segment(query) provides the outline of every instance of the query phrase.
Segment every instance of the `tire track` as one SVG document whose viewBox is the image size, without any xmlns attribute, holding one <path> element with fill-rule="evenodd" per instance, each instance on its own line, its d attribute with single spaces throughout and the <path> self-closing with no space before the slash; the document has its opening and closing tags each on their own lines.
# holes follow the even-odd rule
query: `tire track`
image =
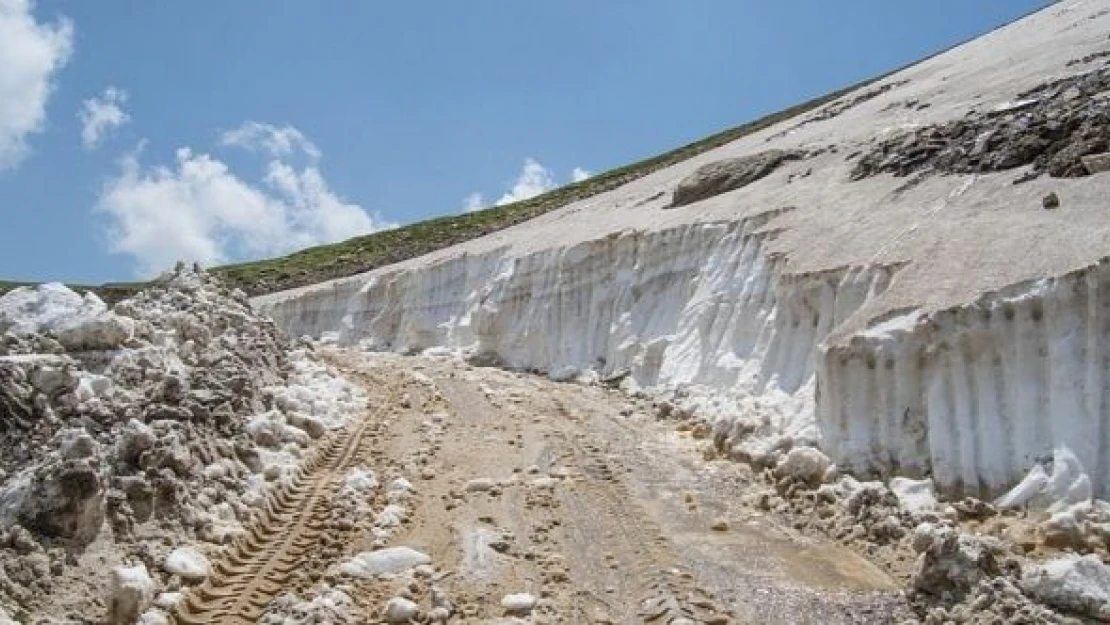
<svg viewBox="0 0 1110 625">
<path fill-rule="evenodd" d="M 720 609 L 714 599 L 693 581 L 693 576 L 681 570 L 679 562 L 670 549 L 661 527 L 651 519 L 645 508 L 639 504 L 629 489 L 624 486 L 606 455 L 597 446 L 584 444 L 563 430 L 553 432 L 560 451 L 574 461 L 581 470 L 585 480 L 576 484 L 576 494 L 588 502 L 593 520 L 618 531 L 614 532 L 626 556 L 632 557 L 627 571 L 638 589 L 638 601 L 634 614 L 638 621 L 651 624 L 684 623 L 705 623 L 717 625 L 731 622 L 729 615 Z M 557 409 L 565 418 L 571 415 L 561 401 L 556 400 Z"/>
<path fill-rule="evenodd" d="M 352 431 L 349 426 L 332 432 L 295 471 L 290 481 L 270 490 L 258 519 L 248 527 L 245 534 L 226 548 L 212 566 L 210 576 L 201 584 L 189 590 L 179 605 L 173 620 L 180 625 L 197 625 L 213 623 L 244 624 L 257 622 L 277 595 L 291 589 L 295 577 L 303 571 L 309 559 L 322 543 L 334 542 L 333 534 L 341 533 L 331 523 L 334 503 L 346 473 L 367 455 L 386 413 L 395 406 L 399 393 L 397 387 L 389 386 L 376 411 L 365 415 Z"/>
</svg>

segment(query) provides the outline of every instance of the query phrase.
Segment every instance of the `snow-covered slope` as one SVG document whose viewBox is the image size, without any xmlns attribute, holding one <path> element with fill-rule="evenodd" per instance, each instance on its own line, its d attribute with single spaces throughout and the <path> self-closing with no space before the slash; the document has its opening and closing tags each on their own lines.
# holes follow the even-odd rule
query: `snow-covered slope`
<svg viewBox="0 0 1110 625">
<path fill-rule="evenodd" d="M 1023 93 L 1053 80 L 1103 68 L 1110 29 L 1110 0 L 1065 1 L 850 95 L 819 113 L 794 119 L 609 192 L 480 239 L 369 273 L 258 298 L 254 302 L 292 333 L 334 337 L 345 343 L 402 351 L 446 346 L 504 364 L 566 377 L 586 373 L 604 378 L 627 375 L 626 386 L 678 395 L 712 420 L 734 446 L 775 444 L 787 438 L 818 443 L 841 466 L 863 474 L 930 474 L 951 493 L 999 494 L 1067 448 L 1098 496 L 1110 495 L 1110 341 L 1110 190 L 1110 173 L 1076 178 L 1042 177 L 1014 185 L 1028 167 L 985 173 L 849 179 L 853 166 L 881 140 L 926 126 L 974 116 L 988 124 L 1001 111 L 1015 125 L 1023 121 Z M 672 209 L 672 190 L 701 166 L 774 148 L 806 152 L 745 187 Z M 1043 208 L 1050 192 L 1061 200 L 1058 209 Z M 989 152 L 992 138 L 978 140 Z"/>
</svg>

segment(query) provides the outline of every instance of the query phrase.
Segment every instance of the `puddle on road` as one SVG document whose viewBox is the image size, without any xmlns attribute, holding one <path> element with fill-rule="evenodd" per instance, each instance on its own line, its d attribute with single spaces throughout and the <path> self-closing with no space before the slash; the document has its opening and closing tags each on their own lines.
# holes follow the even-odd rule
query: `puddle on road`
<svg viewBox="0 0 1110 625">
<path fill-rule="evenodd" d="M 856 553 L 833 542 L 798 535 L 777 525 L 761 514 L 737 510 L 737 502 L 744 493 L 741 486 L 727 479 L 726 475 L 706 470 L 707 466 L 694 455 L 693 441 L 669 431 L 656 431 L 653 435 L 646 432 L 634 446 L 645 461 L 633 463 L 643 504 L 671 538 L 677 548 L 708 568 L 715 570 L 716 584 L 765 586 L 774 585 L 806 588 L 820 592 L 861 592 L 896 591 L 901 587 L 880 568 Z M 709 526 L 718 515 L 730 518 L 731 528 L 724 532 L 710 531 Z M 682 502 L 687 493 L 695 494 L 699 506 L 692 512 Z"/>
</svg>

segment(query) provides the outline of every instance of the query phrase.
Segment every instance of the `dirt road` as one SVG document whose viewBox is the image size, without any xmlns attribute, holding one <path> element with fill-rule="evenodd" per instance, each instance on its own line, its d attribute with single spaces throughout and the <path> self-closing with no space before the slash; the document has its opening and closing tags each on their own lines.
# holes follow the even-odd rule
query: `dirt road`
<svg viewBox="0 0 1110 625">
<path fill-rule="evenodd" d="M 842 547 L 801 536 L 740 503 L 751 476 L 740 464 L 701 457 L 706 443 L 651 415 L 649 406 L 604 388 L 555 383 L 539 377 L 471 366 L 446 358 L 368 355 L 330 351 L 329 360 L 365 385 L 372 398 L 369 414 L 317 445 L 292 483 L 276 493 L 248 536 L 226 550 L 209 580 L 189 592 L 177 611 L 178 622 L 364 622 L 384 619 L 391 599 L 391 618 L 417 607 L 420 621 L 482 622 L 515 616 L 552 623 L 887 623 L 909 617 L 894 582 L 872 564 Z M 402 545 L 430 558 L 406 571 L 358 571 L 356 556 Z M 348 486 L 355 469 L 373 474 L 374 488 L 357 502 Z"/>
</svg>

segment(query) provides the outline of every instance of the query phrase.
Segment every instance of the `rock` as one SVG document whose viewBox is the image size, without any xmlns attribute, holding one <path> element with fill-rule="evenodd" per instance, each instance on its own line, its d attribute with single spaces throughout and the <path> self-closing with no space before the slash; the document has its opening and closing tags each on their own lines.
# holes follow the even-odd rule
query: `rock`
<svg viewBox="0 0 1110 625">
<path fill-rule="evenodd" d="M 354 577 L 367 578 L 382 574 L 398 574 L 422 564 L 427 564 L 431 562 L 431 558 L 426 554 L 408 547 L 401 546 L 360 553 L 339 567 L 341 572 Z"/>
<path fill-rule="evenodd" d="M 1086 506 L 1078 505 L 1053 513 L 1050 518 L 1040 525 L 1040 529 L 1043 543 L 1049 547 L 1063 549 L 1081 549 L 1086 547 L 1087 534 L 1083 517 L 1086 511 Z"/>
<path fill-rule="evenodd" d="M 197 583 L 202 581 L 209 575 L 209 563 L 206 557 L 197 550 L 191 547 L 179 547 L 170 553 L 166 558 L 163 564 L 164 570 L 171 574 L 177 575 L 187 582 Z"/>
<path fill-rule="evenodd" d="M 130 419 L 124 426 L 116 442 L 116 450 L 118 458 L 125 462 L 134 463 L 142 452 L 152 449 L 157 441 L 157 437 L 149 426 L 135 419 Z"/>
<path fill-rule="evenodd" d="M 672 208 L 686 205 L 746 186 L 770 174 L 784 162 L 802 158 L 804 153 L 793 151 L 769 150 L 747 156 L 717 161 L 702 166 L 681 181 L 673 192 Z"/>
<path fill-rule="evenodd" d="M 465 492 L 471 493 L 476 492 L 486 492 L 490 491 L 496 487 L 496 482 L 490 478 L 479 478 L 468 481 L 464 488 Z"/>
<path fill-rule="evenodd" d="M 536 597 L 528 593 L 516 593 L 505 595 L 501 601 L 501 605 L 508 613 L 516 615 L 525 615 L 531 612 L 537 603 Z"/>
<path fill-rule="evenodd" d="M 67 350 L 76 351 L 110 350 L 118 348 L 131 339 L 135 329 L 134 320 L 109 312 L 85 319 L 76 319 L 65 323 L 54 330 L 54 336 Z"/>
<path fill-rule="evenodd" d="M 386 622 L 393 623 L 405 623 L 415 618 L 419 612 L 419 606 L 415 603 L 407 599 L 400 597 L 394 597 L 388 601 L 383 612 L 383 617 Z"/>
<path fill-rule="evenodd" d="M 1095 154 L 1082 156 L 1081 159 L 1084 167 L 1089 174 L 1095 174 L 1110 171 L 1110 153 L 1102 153 L 1100 154 Z"/>
<path fill-rule="evenodd" d="M 957 510 L 960 520 L 983 520 L 996 515 L 997 511 L 993 505 L 972 497 L 967 497 L 951 505 Z"/>
<path fill-rule="evenodd" d="M 21 501 L 19 516 L 25 526 L 46 535 L 73 541 L 82 545 L 91 542 L 99 532 L 105 516 L 105 488 L 99 472 L 91 463 L 89 458 L 65 460 L 48 466 L 35 476 L 28 492 Z"/>
<path fill-rule="evenodd" d="M 1098 556 L 1093 554 L 1085 556 L 1068 555 L 1031 568 L 1025 571 L 1021 578 L 1020 585 L 1027 594 L 1046 604 L 1065 611 L 1104 621 L 1110 621 L 1110 568 L 1103 564 Z"/>
<path fill-rule="evenodd" d="M 1017 96 L 1014 103 L 991 112 L 973 112 L 952 121 L 916 127 L 911 130 L 894 133 L 879 140 L 857 161 L 850 175 L 852 181 L 885 172 L 903 176 L 919 172 L 935 172 L 968 174 L 1002 171 L 1030 165 L 1030 172 L 1018 180 L 1025 181 L 1046 173 L 1054 177 L 1076 177 L 1089 175 L 1104 166 L 1110 136 L 1105 123 L 1110 103 L 1095 96 L 1110 88 L 1110 69 L 1104 68 L 1045 83 Z"/>
<path fill-rule="evenodd" d="M 109 595 L 107 622 L 114 625 L 129 625 L 135 622 L 144 611 L 150 606 L 154 593 L 155 585 L 145 566 L 141 563 L 132 567 L 117 567 L 112 570 L 109 576 Z"/>
<path fill-rule="evenodd" d="M 38 392 L 51 397 L 73 391 L 79 386 L 80 380 L 69 366 L 61 366 L 41 364 L 33 367 L 28 377 L 31 386 Z"/>
<path fill-rule="evenodd" d="M 924 522 L 915 529 L 913 546 L 920 554 L 910 582 L 916 591 L 935 596 L 947 595 L 961 599 L 982 581 L 999 575 L 1001 571 L 998 560 L 1002 553 L 1001 545 L 995 540 L 985 537 L 971 537 L 949 527 L 939 527 Z"/>
<path fill-rule="evenodd" d="M 80 460 L 96 456 L 99 446 L 95 440 L 83 428 L 69 428 L 61 431 L 58 436 L 60 440 L 59 450 L 62 458 L 69 460 Z"/>
<path fill-rule="evenodd" d="M 427 613 L 428 621 L 432 623 L 445 623 L 449 620 L 451 613 L 447 608 L 437 607 L 432 609 Z"/>
<path fill-rule="evenodd" d="M 781 478 L 791 478 L 802 481 L 813 486 L 819 485 L 824 477 L 831 463 L 830 459 L 817 449 L 810 447 L 795 447 L 788 452 L 774 470 L 776 477 Z"/>
<path fill-rule="evenodd" d="M 1060 201 L 1059 197 L 1055 192 L 1051 192 L 1042 199 L 1042 204 L 1043 208 L 1048 209 L 1054 209 L 1060 207 Z"/>
<path fill-rule="evenodd" d="M 306 417 L 297 425 L 306 432 L 311 439 L 318 439 L 324 436 L 327 432 L 326 426 L 318 419 L 311 417 Z"/>
</svg>

